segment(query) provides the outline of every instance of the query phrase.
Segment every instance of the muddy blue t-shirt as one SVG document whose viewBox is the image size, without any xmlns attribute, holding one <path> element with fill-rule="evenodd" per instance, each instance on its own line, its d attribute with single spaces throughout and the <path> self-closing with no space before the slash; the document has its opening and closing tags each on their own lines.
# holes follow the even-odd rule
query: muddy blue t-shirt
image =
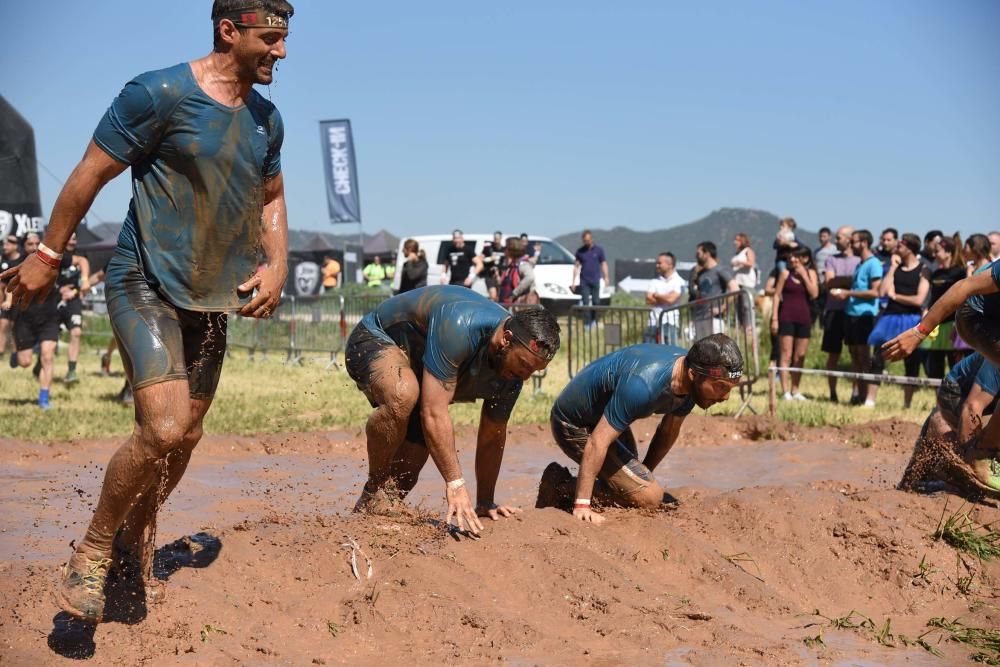
<svg viewBox="0 0 1000 667">
<path fill-rule="evenodd" d="M 138 264 L 147 282 L 171 303 L 185 309 L 204 311 L 229 311 L 241 307 L 235 288 L 254 274 L 259 258 L 265 181 L 280 173 L 280 150 L 283 139 L 283 125 L 277 109 L 252 89 L 245 105 L 231 108 L 212 99 L 200 88 L 187 62 L 169 68 L 145 73 L 127 83 L 99 123 L 92 140 L 114 159 L 131 165 L 133 195 L 118 241 L 117 256 Z"/>
<path fill-rule="evenodd" d="M 633 421 L 655 414 L 671 414 L 684 417 L 689 414 L 695 405 L 693 395 L 675 396 L 671 390 L 671 378 L 675 361 L 688 353 L 684 348 L 669 345 L 639 344 L 620 349 L 593 362 L 576 375 L 564 389 L 554 403 L 551 413 L 554 417 L 569 424 L 590 429 L 596 426 L 603 416 L 616 431 L 623 432 Z"/>
<path fill-rule="evenodd" d="M 985 393 L 995 397 L 1000 395 L 1000 372 L 997 367 L 985 359 L 982 354 L 976 352 L 966 357 L 953 367 L 947 376 L 947 380 L 958 385 L 963 400 L 967 398 L 971 392 L 974 385 L 980 386 Z"/>
<path fill-rule="evenodd" d="M 386 300 L 362 319 L 361 325 L 374 335 L 407 351 L 412 369 L 419 380 L 425 369 L 441 382 L 456 383 L 454 401 L 463 402 L 485 399 L 487 413 L 493 421 L 507 422 L 522 387 L 521 380 L 504 380 L 499 376 L 500 368 L 488 356 L 489 341 L 496 330 L 511 314 L 504 308 L 467 288 L 460 286 L 429 286 L 410 291 Z"/>
<path fill-rule="evenodd" d="M 968 298 L 966 302 L 972 309 L 979 313 L 990 314 L 992 315 L 1000 313 L 1000 292 L 987 295 L 974 295 Z M 1000 262 L 995 261 L 992 264 L 984 266 L 975 272 L 977 274 L 986 271 L 990 271 L 992 279 L 1000 290 Z"/>
</svg>

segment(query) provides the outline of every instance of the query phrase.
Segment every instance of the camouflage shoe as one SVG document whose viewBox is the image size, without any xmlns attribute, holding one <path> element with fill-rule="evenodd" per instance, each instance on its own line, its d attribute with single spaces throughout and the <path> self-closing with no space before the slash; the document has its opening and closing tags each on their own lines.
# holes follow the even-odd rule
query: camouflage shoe
<svg viewBox="0 0 1000 667">
<path fill-rule="evenodd" d="M 58 593 L 58 601 L 61 608 L 73 616 L 86 621 L 101 622 L 103 618 L 105 599 L 104 589 L 112 559 L 108 558 L 89 558 L 84 554 L 75 552 L 63 569 L 63 577 Z"/>
</svg>

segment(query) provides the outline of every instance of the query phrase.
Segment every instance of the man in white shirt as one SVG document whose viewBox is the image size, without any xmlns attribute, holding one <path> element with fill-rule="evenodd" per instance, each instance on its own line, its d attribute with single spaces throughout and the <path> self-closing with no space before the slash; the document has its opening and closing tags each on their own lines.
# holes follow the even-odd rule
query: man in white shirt
<svg viewBox="0 0 1000 667">
<path fill-rule="evenodd" d="M 651 283 L 646 296 L 646 303 L 651 306 L 649 323 L 644 338 L 644 342 L 651 343 L 663 343 L 673 345 L 677 345 L 678 319 L 678 312 L 669 312 L 662 320 L 662 330 L 658 331 L 660 324 L 660 317 L 663 310 L 678 303 L 686 286 L 685 281 L 675 271 L 676 260 L 674 255 L 668 251 L 658 255 L 656 263 L 657 276 Z"/>
<path fill-rule="evenodd" d="M 994 261 L 1000 259 L 1000 232 L 996 231 L 992 231 L 987 235 L 990 241 L 991 251 L 991 260 Z"/>
</svg>

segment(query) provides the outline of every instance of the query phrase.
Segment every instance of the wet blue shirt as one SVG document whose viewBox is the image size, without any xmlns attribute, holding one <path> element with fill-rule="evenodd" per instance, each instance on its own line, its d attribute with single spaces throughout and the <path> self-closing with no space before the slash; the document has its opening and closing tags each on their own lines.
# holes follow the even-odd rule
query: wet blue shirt
<svg viewBox="0 0 1000 667">
<path fill-rule="evenodd" d="M 1000 313 L 1000 292 L 987 295 L 974 295 L 968 298 L 966 303 L 974 310 L 979 313 L 988 313 L 992 315 Z M 984 271 L 990 271 L 992 279 L 1000 290 L 1000 262 L 993 262 L 992 264 L 984 266 L 974 273 L 980 273 Z"/>
<path fill-rule="evenodd" d="M 675 361 L 688 353 L 684 348 L 666 345 L 640 344 L 621 349 L 598 359 L 590 364 L 574 377 L 557 398 L 552 409 L 553 416 L 564 422 L 589 429 L 595 427 L 603 416 L 616 431 L 623 431 L 636 420 L 655 414 L 671 414 L 684 417 L 689 414 L 695 405 L 693 395 L 675 396 L 671 390 L 671 378 Z"/>
<path fill-rule="evenodd" d="M 99 123 L 92 140 L 114 159 L 131 165 L 133 195 L 118 241 L 116 255 L 139 265 L 147 282 L 173 305 L 190 310 L 223 311 L 239 309 L 241 302 L 235 289 L 256 270 L 260 248 L 265 181 L 279 174 L 283 124 L 275 107 L 252 89 L 245 105 L 231 108 L 212 99 L 200 88 L 187 62 L 169 68 L 145 73 L 127 83 Z"/>
<path fill-rule="evenodd" d="M 995 397 L 1000 395 L 1000 371 L 991 363 L 987 361 L 980 353 L 976 352 L 964 358 L 950 370 L 946 379 L 958 385 L 961 391 L 961 397 L 964 401 L 971 392 L 974 385 L 980 386 L 984 392 Z"/>
<path fill-rule="evenodd" d="M 454 400 L 461 403 L 485 398 L 487 414 L 495 421 L 507 422 L 522 387 L 521 380 L 503 380 L 487 353 L 491 338 L 496 330 L 511 315 L 504 308 L 463 286 L 430 286 L 409 291 L 386 300 L 362 319 L 361 324 L 374 335 L 407 351 L 414 373 L 421 379 L 424 369 L 442 382 L 457 383 Z"/>
</svg>

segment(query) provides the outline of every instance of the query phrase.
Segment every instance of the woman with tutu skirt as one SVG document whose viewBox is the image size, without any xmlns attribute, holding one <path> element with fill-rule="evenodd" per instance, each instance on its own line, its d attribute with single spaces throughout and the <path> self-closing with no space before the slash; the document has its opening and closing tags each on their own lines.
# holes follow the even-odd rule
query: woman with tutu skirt
<svg viewBox="0 0 1000 667">
<path fill-rule="evenodd" d="M 930 272 L 919 259 L 920 239 L 916 234 L 904 234 L 892 256 L 889 269 L 880 286 L 881 295 L 888 298 L 888 304 L 878 319 L 867 343 L 875 348 L 872 363 L 872 372 L 880 374 L 885 367 L 881 349 L 883 344 L 920 323 L 923 306 L 930 288 Z M 905 373 L 907 377 L 919 377 L 920 356 L 914 353 L 904 360 Z M 904 385 L 904 408 L 910 408 L 915 386 Z M 876 392 L 869 392 L 869 400 L 874 400 Z"/>
</svg>

